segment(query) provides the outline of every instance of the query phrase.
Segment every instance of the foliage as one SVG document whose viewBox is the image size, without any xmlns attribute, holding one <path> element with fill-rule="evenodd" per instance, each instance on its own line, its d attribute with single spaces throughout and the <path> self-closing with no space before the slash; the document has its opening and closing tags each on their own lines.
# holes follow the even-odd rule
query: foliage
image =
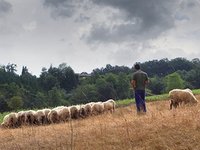
<svg viewBox="0 0 200 150">
<path fill-rule="evenodd" d="M 18 96 L 14 96 L 10 99 L 9 99 L 7 103 L 8 103 L 8 107 L 13 110 L 15 110 L 19 109 L 23 106 L 23 102 L 22 97 Z"/>
<path fill-rule="evenodd" d="M 88 84 L 84 85 L 80 85 L 74 90 L 72 95 L 70 101 L 72 104 L 82 104 L 87 103 L 91 101 L 93 101 L 94 102 L 99 100 L 99 97 L 95 84 Z"/>
<path fill-rule="evenodd" d="M 148 79 L 150 80 L 148 86 L 149 89 L 151 89 L 151 92 L 155 94 L 160 94 L 164 91 L 163 90 L 165 87 L 164 83 L 163 78 L 159 78 L 158 76 L 153 76 L 155 77 Z"/>
<path fill-rule="evenodd" d="M 180 89 L 184 88 L 184 82 L 180 75 L 179 74 L 175 72 L 175 73 L 170 74 L 165 77 L 166 83 L 166 91 L 168 92 L 173 89 L 179 88 Z"/>
<path fill-rule="evenodd" d="M 0 66 L 0 112 L 10 111 L 18 109 L 32 109 L 37 108 L 52 107 L 60 105 L 67 105 L 85 103 L 92 101 L 104 101 L 111 98 L 116 100 L 123 99 L 130 99 L 133 95 L 130 82 L 134 69 L 124 66 L 113 66 L 108 63 L 105 67 L 95 69 L 89 74 L 85 72 L 80 74 L 75 73 L 73 69 L 65 63 L 61 63 L 58 67 L 52 66 L 52 65 L 48 68 L 43 67 L 38 78 L 37 76 L 31 74 L 26 66 L 23 66 L 20 75 L 16 74 L 17 68 L 16 64 L 9 63 L 9 64 Z M 150 81 L 146 89 L 148 97 L 149 96 L 162 94 L 174 88 L 185 88 L 196 89 L 200 88 L 200 61 L 197 57 L 190 61 L 184 58 L 177 58 L 170 60 L 164 58 L 160 60 L 154 60 L 141 63 L 141 67 L 148 75 Z"/>
</svg>

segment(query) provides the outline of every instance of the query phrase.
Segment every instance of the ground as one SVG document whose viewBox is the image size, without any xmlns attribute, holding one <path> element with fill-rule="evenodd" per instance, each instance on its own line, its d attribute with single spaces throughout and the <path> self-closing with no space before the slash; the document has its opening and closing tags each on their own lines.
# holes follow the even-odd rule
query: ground
<svg viewBox="0 0 200 150">
<path fill-rule="evenodd" d="M 200 103 L 196 106 L 183 106 L 169 111 L 169 101 L 157 101 L 147 103 L 147 114 L 143 115 L 136 115 L 135 104 L 125 107 L 117 108 L 113 114 L 108 113 L 96 116 L 92 116 L 85 119 L 74 120 L 66 123 L 54 124 L 54 125 L 23 127 L 15 129 L 0 129 L 0 150 L 28 150 L 26 149 L 35 150 L 64 150 L 68 149 L 79 150 L 123 150 L 187 150 L 200 150 Z M 196 96 L 200 101 L 200 96 Z"/>
</svg>

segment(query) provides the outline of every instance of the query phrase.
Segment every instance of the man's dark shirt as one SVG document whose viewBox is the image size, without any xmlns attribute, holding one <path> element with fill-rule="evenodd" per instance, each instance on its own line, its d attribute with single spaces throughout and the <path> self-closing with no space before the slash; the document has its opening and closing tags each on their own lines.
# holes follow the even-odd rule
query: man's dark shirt
<svg viewBox="0 0 200 150">
<path fill-rule="evenodd" d="M 147 73 L 146 73 L 141 70 L 137 70 L 133 75 L 133 79 L 135 82 L 135 86 L 136 84 L 135 90 L 145 90 L 145 85 L 147 80 L 148 82 L 148 77 Z"/>
</svg>

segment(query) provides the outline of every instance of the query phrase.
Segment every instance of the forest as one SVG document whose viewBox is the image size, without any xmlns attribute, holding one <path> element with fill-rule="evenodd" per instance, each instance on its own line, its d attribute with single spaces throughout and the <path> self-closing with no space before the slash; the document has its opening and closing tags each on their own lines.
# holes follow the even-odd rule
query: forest
<svg viewBox="0 0 200 150">
<path fill-rule="evenodd" d="M 133 98 L 133 90 L 130 83 L 131 78 L 134 71 L 133 67 L 121 66 L 113 66 L 108 64 L 104 67 L 94 69 L 91 73 L 83 72 L 79 74 L 74 72 L 73 68 L 72 68 L 65 63 L 62 63 L 56 67 L 51 65 L 49 68 L 42 67 L 41 74 L 37 77 L 29 72 L 27 66 L 23 66 L 22 69 L 21 74 L 17 74 L 17 64 L 10 63 L 6 65 L 0 65 L 0 112 L 13 111 L 25 109 L 38 109 L 48 107 L 48 108 L 63 105 L 83 104 L 92 101 L 104 101 L 111 98 L 115 100 L 120 100 L 129 98 Z M 178 57 L 170 60 L 166 58 L 159 60 L 153 60 L 140 63 L 141 67 L 149 76 L 149 83 L 147 86 L 147 95 L 157 95 L 169 92 L 171 89 L 178 88 L 185 88 L 196 89 L 200 88 L 200 58 L 195 58 L 190 61 L 185 58 Z"/>
</svg>

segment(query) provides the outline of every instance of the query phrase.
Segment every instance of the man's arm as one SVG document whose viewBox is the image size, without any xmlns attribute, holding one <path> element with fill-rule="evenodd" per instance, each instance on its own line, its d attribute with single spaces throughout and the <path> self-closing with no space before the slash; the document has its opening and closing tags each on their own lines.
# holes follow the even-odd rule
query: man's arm
<svg viewBox="0 0 200 150">
<path fill-rule="evenodd" d="M 134 89 L 136 86 L 136 81 L 135 80 L 131 80 L 131 84 Z"/>
<path fill-rule="evenodd" d="M 148 75 L 146 73 L 146 79 L 144 83 L 145 85 L 149 83 Z"/>
</svg>

